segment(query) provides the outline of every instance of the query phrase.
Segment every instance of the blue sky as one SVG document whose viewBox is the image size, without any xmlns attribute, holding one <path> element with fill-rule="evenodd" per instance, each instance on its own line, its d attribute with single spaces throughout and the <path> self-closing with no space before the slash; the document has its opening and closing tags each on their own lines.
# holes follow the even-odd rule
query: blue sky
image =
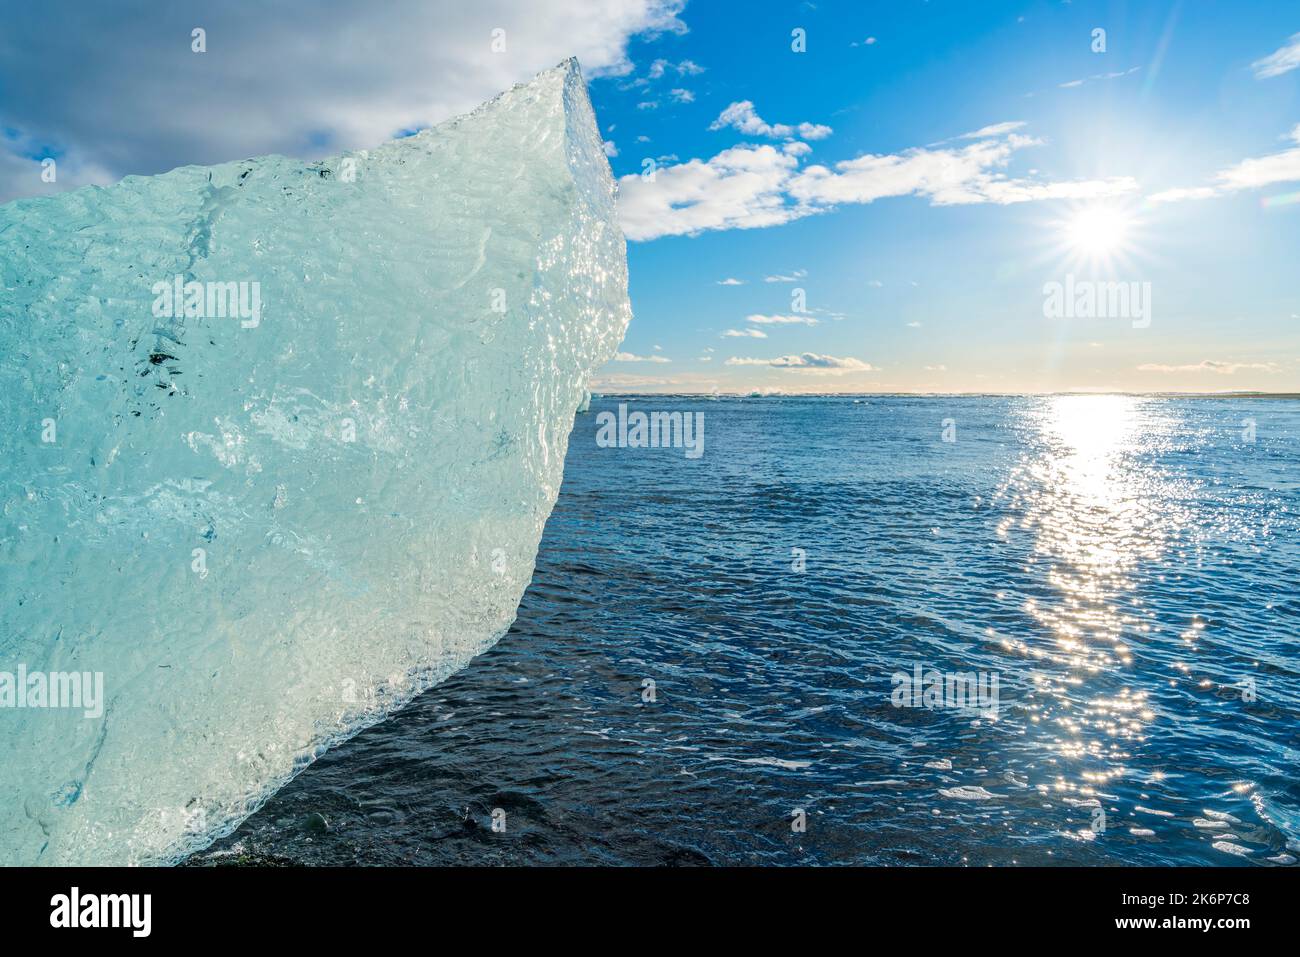
<svg viewBox="0 0 1300 957">
<path fill-rule="evenodd" d="M 1300 391 L 1300 4 L 1271 2 L 1009 2 L 957 0 L 740 4 L 674 0 L 396 0 L 382 7 L 339 0 L 203 3 L 0 3 L 0 200 L 272 152 L 314 157 L 366 146 L 462 112 L 571 54 L 580 58 L 621 188 L 635 318 L 620 356 L 593 380 L 597 389 L 665 391 L 1044 391 L 1049 390 Z M 1111 316 L 1046 317 L 1047 289 L 1065 283 L 1123 283 L 1141 305 Z M 193 56 L 189 32 L 198 24 L 208 32 L 208 52 Z M 488 51 L 488 35 L 500 26 L 510 38 L 505 55 Z M 57 158 L 58 182 L 42 181 L 40 159 Z M 793 30 L 804 31 L 805 51 L 793 51 Z"/>
<path fill-rule="evenodd" d="M 610 364 L 599 381 L 610 389 L 1026 391 L 1080 389 L 1300 391 L 1300 204 L 1275 200 L 1300 191 L 1300 141 L 1287 138 L 1300 125 L 1300 69 L 1274 73 L 1291 62 L 1286 55 L 1255 68 L 1300 33 L 1300 6 L 1263 3 L 935 3 L 757 4 L 742 22 L 718 5 L 689 5 L 681 15 L 690 31 L 631 45 L 635 77 L 598 79 L 592 87 L 598 114 L 618 153 L 610 161 L 628 189 L 656 192 L 673 186 L 635 181 L 647 156 L 707 161 L 730 148 L 801 139 L 711 128 L 730 104 L 747 101 L 767 124 L 831 126 L 833 132 L 811 140 L 799 168 L 923 150 L 951 150 L 979 142 L 952 138 L 1000 124 L 1023 123 L 1014 133 L 1037 142 L 1015 149 L 992 174 L 1044 193 L 1095 190 L 1096 198 L 948 203 L 917 190 L 863 202 L 828 202 L 781 225 L 702 229 L 628 244 L 635 318 L 620 362 Z M 1150 324 L 1142 328 L 1117 318 L 1045 319 L 1043 284 L 1066 276 L 1150 283 Z M 1073 242 L 1073 222 L 1099 204 L 1118 225 L 1118 248 L 1082 255 Z M 1290 150 L 1256 176 L 1269 182 L 1240 188 L 1215 187 L 1218 172 Z M 748 322 L 746 316 L 792 316 L 790 295 L 802 287 L 813 324 Z M 835 369 L 802 363 L 805 355 L 857 360 Z M 1208 189 L 1214 196 L 1150 199 L 1175 189 Z M 790 32 L 806 29 L 807 52 L 791 52 Z M 648 229 L 676 230 L 657 207 Z M 1105 29 L 1105 52 L 1093 52 L 1093 29 Z M 647 81 L 655 59 L 669 62 L 662 78 Z M 773 213 L 756 201 L 759 222 Z"/>
</svg>

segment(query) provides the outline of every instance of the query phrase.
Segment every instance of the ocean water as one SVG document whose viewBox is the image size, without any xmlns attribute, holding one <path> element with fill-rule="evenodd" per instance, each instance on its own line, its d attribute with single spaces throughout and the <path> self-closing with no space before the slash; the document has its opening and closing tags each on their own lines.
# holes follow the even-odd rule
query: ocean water
<svg viewBox="0 0 1300 957">
<path fill-rule="evenodd" d="M 515 625 L 495 647 L 396 715 L 325 755 L 195 863 L 407 864 L 958 864 L 1293 865 L 1300 850 L 1300 402 L 1288 399 L 1161 399 L 1120 396 L 777 398 L 604 397 L 576 419 L 560 494 Z M 629 410 L 702 412 L 705 452 L 597 446 L 598 415 L 623 403 Z M 911 697 L 898 675 L 944 678 L 945 694 Z M 968 674 L 979 693 L 961 698 L 961 680 Z"/>
</svg>

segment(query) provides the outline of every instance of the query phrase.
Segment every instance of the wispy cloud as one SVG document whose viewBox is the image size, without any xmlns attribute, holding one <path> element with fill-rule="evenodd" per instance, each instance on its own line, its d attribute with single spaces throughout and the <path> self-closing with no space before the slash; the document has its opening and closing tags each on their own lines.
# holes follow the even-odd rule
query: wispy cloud
<svg viewBox="0 0 1300 957">
<path fill-rule="evenodd" d="M 797 355 L 789 355 L 768 359 L 740 357 L 731 357 L 726 360 L 725 365 L 732 366 L 761 366 L 807 373 L 839 375 L 852 372 L 869 372 L 878 370 L 870 364 L 853 357 L 841 357 L 805 352 Z"/>
<path fill-rule="evenodd" d="M 817 165 L 799 172 L 788 184 L 788 193 L 799 203 L 820 207 L 849 203 L 870 203 L 882 198 L 915 195 L 927 197 L 933 206 L 984 203 L 1006 204 L 1051 199 L 1078 199 L 1114 196 L 1137 190 L 1137 182 L 1130 177 L 1114 177 L 1103 180 L 1047 182 L 1009 178 L 1002 172 L 1016 151 L 1041 144 L 1041 140 L 1014 133 L 980 140 L 964 147 L 939 149 L 915 148 L 897 154 L 867 155 L 835 164 L 833 168 Z"/>
<path fill-rule="evenodd" d="M 694 76 L 704 72 L 704 68 L 693 61 L 688 59 L 675 63 L 665 59 L 655 59 L 647 72 L 648 79 L 658 79 L 671 72 L 681 76 Z"/>
<path fill-rule="evenodd" d="M 1137 72 L 1142 68 L 1139 66 L 1135 66 L 1127 70 L 1095 74 L 1089 76 L 1085 78 L 1068 81 L 1058 84 L 1058 88 L 1076 88 L 1084 85 L 1090 82 L 1103 81 L 1125 77 Z"/>
<path fill-rule="evenodd" d="M 747 322 L 758 324 L 778 325 L 791 324 L 800 324 L 810 326 L 818 325 L 818 319 L 808 316 L 774 315 L 752 314 L 746 317 Z"/>
<path fill-rule="evenodd" d="M 798 269 L 789 274 L 779 274 L 769 275 L 764 278 L 764 282 L 769 283 L 785 283 L 796 282 L 806 278 L 808 272 L 804 269 Z"/>
<path fill-rule="evenodd" d="M 747 135 L 784 139 L 797 136 L 806 139 L 817 140 L 828 136 L 834 131 L 829 126 L 805 122 L 794 125 L 770 124 L 759 117 L 751 101 L 732 102 L 710 126 L 711 131 L 732 127 L 738 131 Z"/>
<path fill-rule="evenodd" d="M 958 139 L 982 139 L 1002 136 L 1027 126 L 1026 121 L 1009 121 L 1001 123 L 989 125 L 975 131 L 961 135 Z"/>
<path fill-rule="evenodd" d="M 671 360 L 663 356 L 658 355 L 642 356 L 626 352 L 617 352 L 614 357 L 613 361 L 620 362 L 636 362 L 667 363 Z"/>
<path fill-rule="evenodd" d="M 1292 35 L 1284 46 L 1268 56 L 1254 62 L 1251 66 L 1257 79 L 1266 79 L 1282 75 L 1300 66 L 1300 32 Z"/>
<path fill-rule="evenodd" d="M 737 286 L 746 284 L 744 280 L 729 277 L 717 282 L 718 285 L 727 286 Z"/>
<path fill-rule="evenodd" d="M 1230 375 L 1242 370 L 1270 372 L 1278 372 L 1279 368 L 1276 363 L 1250 363 L 1215 360 L 1204 360 L 1199 363 L 1176 365 L 1150 363 L 1139 365 L 1137 369 L 1144 372 L 1175 373 L 1201 373 L 1206 372 L 1224 375 Z"/>
<path fill-rule="evenodd" d="M 590 388 L 597 391 L 617 391 L 633 388 L 654 388 L 699 386 L 698 380 L 667 375 L 659 376 L 616 373 L 605 375 L 594 375 L 589 382 Z"/>
<path fill-rule="evenodd" d="M 745 329 L 727 329 L 722 333 L 722 337 L 731 338 L 767 338 L 766 333 L 760 330 L 747 328 Z"/>
<path fill-rule="evenodd" d="M 1273 184 L 1300 181 L 1300 124 L 1287 136 L 1298 145 L 1292 148 L 1262 157 L 1246 159 L 1217 173 L 1212 184 L 1198 187 L 1169 189 L 1154 194 L 1148 198 L 1155 203 L 1205 199 L 1240 191 L 1259 188 Z"/>
</svg>

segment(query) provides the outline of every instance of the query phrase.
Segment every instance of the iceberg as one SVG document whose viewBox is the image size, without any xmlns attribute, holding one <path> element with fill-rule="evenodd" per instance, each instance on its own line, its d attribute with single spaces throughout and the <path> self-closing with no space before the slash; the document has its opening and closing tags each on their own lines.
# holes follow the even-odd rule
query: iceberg
<svg viewBox="0 0 1300 957">
<path fill-rule="evenodd" d="M 561 482 L 568 439 L 590 375 L 614 355 L 630 319 L 625 242 L 615 212 L 615 188 L 582 76 L 572 59 L 465 115 L 401 140 L 313 163 L 275 156 L 169 173 L 0 206 L 0 577 L 4 578 L 0 631 L 0 865 L 172 864 L 229 832 L 324 750 L 372 724 L 488 649 L 512 624 Z"/>
</svg>

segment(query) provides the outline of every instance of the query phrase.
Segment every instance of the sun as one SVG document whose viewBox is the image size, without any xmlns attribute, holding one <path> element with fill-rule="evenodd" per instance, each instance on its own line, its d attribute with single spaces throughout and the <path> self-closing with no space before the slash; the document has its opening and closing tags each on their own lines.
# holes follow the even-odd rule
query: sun
<svg viewBox="0 0 1300 957">
<path fill-rule="evenodd" d="M 1037 222 L 1037 257 L 1054 269 L 1097 277 L 1132 273 L 1139 263 L 1149 262 L 1153 254 L 1150 224 L 1143 205 L 1130 197 L 1093 197 L 1067 201 Z"/>
<path fill-rule="evenodd" d="M 1131 217 L 1117 208 L 1105 206 L 1092 206 L 1079 209 L 1065 223 L 1065 242 L 1076 254 L 1092 260 L 1107 260 L 1117 255 L 1127 248 L 1132 222 Z"/>
</svg>

